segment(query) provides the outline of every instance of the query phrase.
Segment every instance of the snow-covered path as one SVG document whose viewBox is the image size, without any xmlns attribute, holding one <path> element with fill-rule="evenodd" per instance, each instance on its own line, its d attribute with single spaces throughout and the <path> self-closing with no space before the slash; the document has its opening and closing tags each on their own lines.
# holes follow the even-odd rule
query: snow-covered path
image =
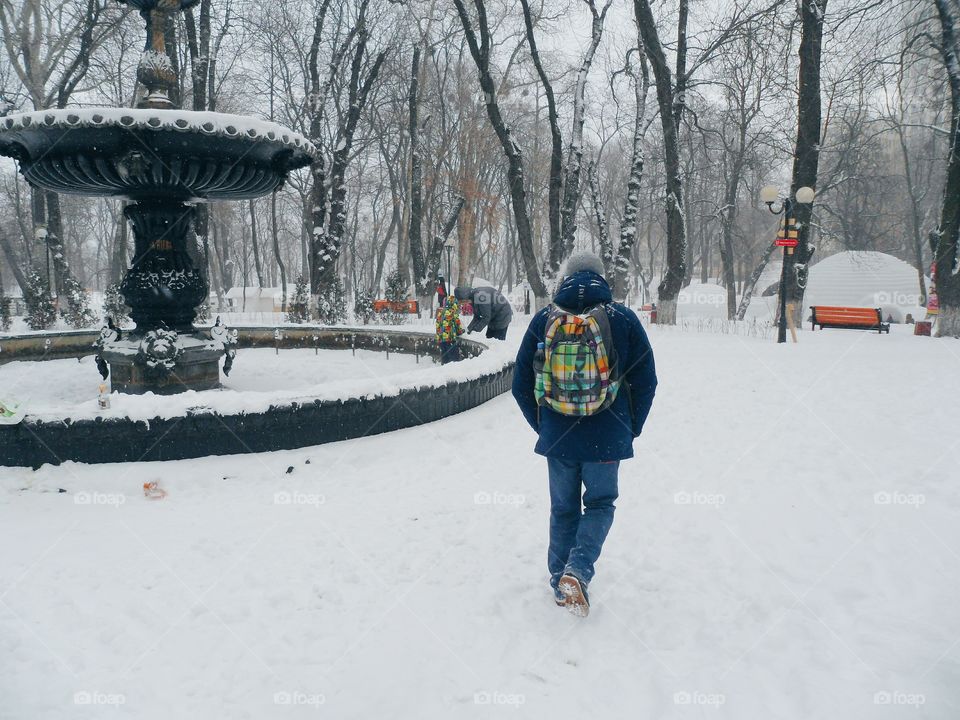
<svg viewBox="0 0 960 720">
<path fill-rule="evenodd" d="M 769 341 L 653 328 L 661 387 L 635 460 L 623 464 L 617 517 L 591 588 L 592 614 L 582 621 L 555 607 L 546 584 L 545 549 L 548 508 L 544 460 L 530 453 L 534 438 L 507 395 L 446 421 L 396 433 L 296 451 L 162 463 L 0 470 L 0 718 L 585 718 L 955 718 L 960 716 L 960 613 L 960 495 L 956 474 L 960 420 L 960 387 L 960 343 L 892 334 L 804 332 L 799 346 L 777 346 Z M 162 502 L 143 499 L 140 484 L 157 478 L 170 494 Z"/>
</svg>

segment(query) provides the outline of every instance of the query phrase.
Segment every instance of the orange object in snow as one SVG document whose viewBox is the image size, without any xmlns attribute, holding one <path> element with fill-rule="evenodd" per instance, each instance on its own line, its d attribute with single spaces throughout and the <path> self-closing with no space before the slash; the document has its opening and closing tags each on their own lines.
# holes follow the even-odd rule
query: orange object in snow
<svg viewBox="0 0 960 720">
<path fill-rule="evenodd" d="M 143 490 L 146 497 L 150 499 L 163 499 L 167 494 L 165 490 L 159 487 L 158 481 L 152 481 L 150 482 L 143 483 Z"/>
</svg>

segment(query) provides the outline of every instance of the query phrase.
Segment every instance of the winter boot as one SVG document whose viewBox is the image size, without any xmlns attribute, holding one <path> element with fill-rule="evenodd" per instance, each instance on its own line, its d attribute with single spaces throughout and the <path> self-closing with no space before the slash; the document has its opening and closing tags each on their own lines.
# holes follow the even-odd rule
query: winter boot
<svg viewBox="0 0 960 720">
<path fill-rule="evenodd" d="M 556 605 L 562 607 L 566 606 L 566 597 L 561 591 L 558 587 L 551 587 L 553 592 Z"/>
<path fill-rule="evenodd" d="M 569 574 L 565 574 L 561 579 L 558 586 L 559 591 L 563 594 L 565 600 L 564 605 L 569 612 L 579 617 L 586 617 L 589 613 L 589 602 L 585 586 L 576 576 Z"/>
</svg>

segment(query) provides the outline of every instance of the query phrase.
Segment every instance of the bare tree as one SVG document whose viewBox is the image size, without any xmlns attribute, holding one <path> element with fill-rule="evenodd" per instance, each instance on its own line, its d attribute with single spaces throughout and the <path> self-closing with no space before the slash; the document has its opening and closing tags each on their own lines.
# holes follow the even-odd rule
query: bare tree
<svg viewBox="0 0 960 720">
<path fill-rule="evenodd" d="M 548 225 L 549 231 L 547 269 L 550 276 L 556 275 L 563 260 L 564 248 L 561 230 L 561 196 L 564 184 L 563 151 L 562 135 L 559 124 L 559 113 L 554 89 L 551 81 L 545 70 L 536 40 L 533 20 L 528 0 L 521 0 L 525 25 L 527 42 L 532 59 L 543 89 L 547 105 L 547 118 L 550 129 L 551 147 L 548 186 Z"/>
<path fill-rule="evenodd" d="M 677 119 L 682 110 L 682 88 L 685 84 L 686 48 L 686 23 L 688 0 L 680 0 L 681 8 L 678 30 L 677 63 L 679 82 L 675 92 L 673 74 L 667 62 L 653 16 L 649 0 L 634 0 L 636 21 L 642 37 L 645 51 L 654 75 L 663 136 L 666 183 L 667 252 L 666 269 L 658 289 L 658 322 L 673 325 L 676 321 L 676 303 L 686 272 L 686 224 L 683 205 L 683 190 L 681 176 L 679 141 Z"/>
<path fill-rule="evenodd" d="M 567 150 L 567 154 L 563 185 L 563 203 L 561 207 L 561 232 L 565 257 L 573 251 L 575 237 L 577 208 L 580 198 L 580 180 L 583 152 L 583 134 L 585 119 L 585 93 L 587 78 L 597 49 L 601 40 L 606 15 L 613 1 L 608 0 L 599 12 L 595 0 L 584 0 L 591 12 L 591 38 L 577 73 L 573 102 L 573 115 L 571 135 Z"/>
<path fill-rule="evenodd" d="M 322 122 L 322 105 L 339 68 L 339 59 L 352 47 L 352 56 L 347 83 L 346 105 L 338 120 L 335 143 L 332 153 L 329 188 L 326 183 L 323 160 L 318 160 L 313 166 L 313 233 L 311 254 L 312 264 L 311 274 L 315 291 L 333 282 L 346 228 L 346 201 L 347 189 L 345 175 L 350 158 L 356 131 L 371 92 L 387 54 L 386 50 L 380 51 L 370 64 L 366 63 L 369 38 L 367 23 L 368 0 L 361 0 L 356 21 L 330 64 L 331 72 L 324 86 L 320 89 L 317 61 L 318 50 L 311 48 L 311 86 L 318 89 L 316 95 L 311 101 L 319 106 L 314 109 L 314 123 Z M 318 16 L 314 38 L 315 47 L 319 47 L 323 18 Z M 323 224 L 329 194 L 329 219 L 326 229 Z M 320 137 L 319 126 L 315 136 Z"/>
<path fill-rule="evenodd" d="M 454 0 L 472 57 L 479 73 L 479 80 L 489 120 L 499 140 L 508 161 L 508 176 L 515 224 L 528 281 L 539 304 L 546 304 L 547 292 L 537 264 L 526 197 L 523 154 L 503 116 L 497 98 L 496 89 L 491 70 L 491 37 L 484 0 L 472 0 L 477 16 L 476 31 L 463 0 Z"/>
<path fill-rule="evenodd" d="M 720 249 L 724 285 L 726 290 L 728 319 L 735 319 L 738 315 L 737 300 L 736 265 L 734 238 L 739 205 L 738 201 L 745 167 L 753 151 L 768 132 L 767 126 L 756 128 L 756 121 L 761 115 L 766 93 L 770 86 L 770 69 L 767 56 L 767 49 L 759 43 L 757 29 L 746 25 L 739 33 L 729 52 L 719 63 L 721 76 L 717 81 L 723 90 L 726 106 L 722 114 L 720 131 L 716 134 L 721 146 L 721 166 L 724 184 L 721 207 L 717 210 L 721 228 Z"/>
<path fill-rule="evenodd" d="M 650 81 L 648 64 L 643 44 L 642 36 L 637 32 L 637 70 L 631 66 L 629 53 L 625 70 L 632 80 L 636 107 L 634 116 L 629 173 L 620 228 L 620 239 L 614 263 L 613 286 L 614 297 L 621 301 L 625 299 L 629 290 L 629 270 L 637 235 L 637 223 L 645 159 L 644 145 L 646 132 L 649 125 L 646 115 L 646 107 Z"/>
<path fill-rule="evenodd" d="M 118 27 L 122 14 L 107 12 L 108 0 L 91 0 L 67 6 L 62 12 L 47 0 L 26 0 L 22 3 L 0 0 L 0 28 L 7 57 L 34 109 L 65 108 L 87 75 L 93 54 Z M 64 228 L 59 198 L 56 193 L 33 190 L 33 207 L 34 237 L 44 244 L 53 266 L 52 276 L 47 278 L 48 287 L 52 290 L 54 286 L 65 302 L 60 311 L 66 311 L 75 323 L 87 321 L 86 302 L 79 282 L 73 277 L 63 245 Z"/>
<path fill-rule="evenodd" d="M 429 293 L 427 286 L 428 267 L 425 257 L 422 243 L 423 187 L 422 151 L 420 139 L 419 110 L 419 99 L 420 63 L 421 49 L 418 45 L 413 51 L 408 98 L 408 133 L 410 145 L 409 204 L 408 236 L 416 296 L 423 302 Z"/>
<path fill-rule="evenodd" d="M 595 163 L 589 162 L 587 169 L 588 186 L 590 190 L 590 196 L 598 231 L 598 238 L 601 251 L 600 255 L 603 262 L 606 277 L 613 277 L 614 251 L 609 233 L 606 215 Z"/>
<path fill-rule="evenodd" d="M 940 307 L 940 315 L 938 321 L 938 334 L 942 337 L 960 337 L 960 274 L 956 272 L 960 256 L 960 31 L 960 2 L 956 0 L 934 0 L 941 31 L 940 48 L 947 74 L 950 93 L 950 141 L 942 208 L 935 249 L 936 276 L 935 280 Z"/>
<path fill-rule="evenodd" d="M 820 81 L 823 31 L 827 0 L 812 0 L 800 4 L 801 34 L 799 49 L 798 123 L 791 186 L 791 196 L 799 188 L 805 186 L 816 189 L 819 163 L 821 128 L 821 90 Z M 796 203 L 794 209 L 794 216 L 799 227 L 798 238 L 799 243 L 794 253 L 784 255 L 785 290 L 787 303 L 793 305 L 797 324 L 802 320 L 802 306 L 808 271 L 808 264 L 815 250 L 810 237 L 813 203 L 805 204 Z"/>
</svg>

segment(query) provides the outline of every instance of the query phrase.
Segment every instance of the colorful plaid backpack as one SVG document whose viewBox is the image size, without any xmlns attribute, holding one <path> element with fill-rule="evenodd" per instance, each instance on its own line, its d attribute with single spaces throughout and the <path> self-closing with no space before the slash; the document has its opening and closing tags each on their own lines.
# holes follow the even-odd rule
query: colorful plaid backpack
<svg viewBox="0 0 960 720">
<path fill-rule="evenodd" d="M 579 315 L 554 307 L 547 316 L 545 337 L 535 356 L 534 367 L 536 373 L 535 394 L 538 404 L 567 416 L 586 416 L 595 414 L 609 407 L 616 398 L 620 383 L 608 316 L 605 305 L 598 305 Z"/>
</svg>

